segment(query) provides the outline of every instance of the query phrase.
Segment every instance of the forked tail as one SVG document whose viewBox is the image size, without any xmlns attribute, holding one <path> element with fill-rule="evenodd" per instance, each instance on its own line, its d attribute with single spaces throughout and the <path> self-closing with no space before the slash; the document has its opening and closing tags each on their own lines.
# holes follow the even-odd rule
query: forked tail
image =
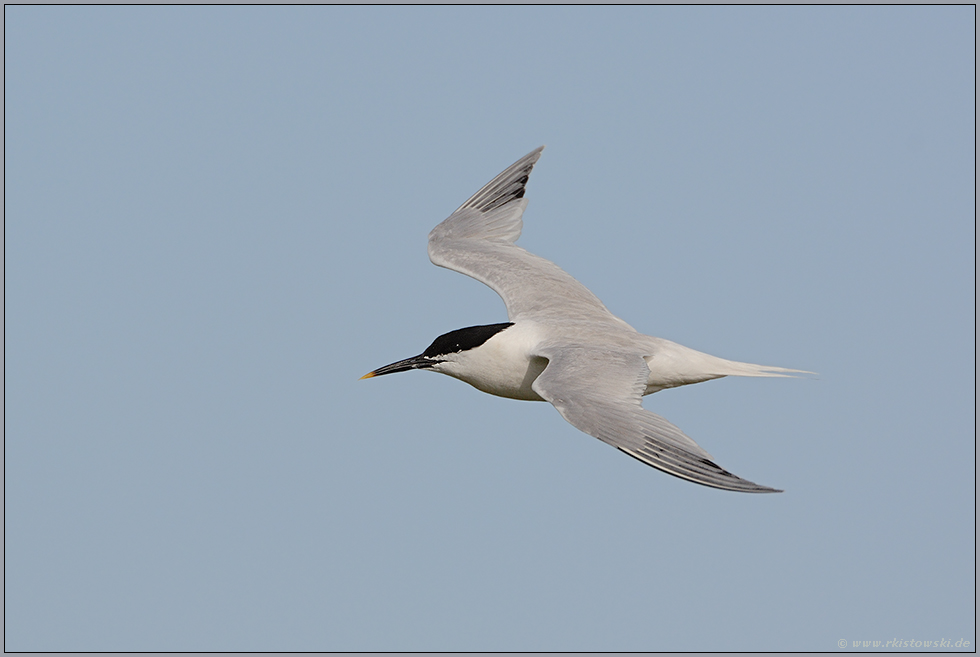
<svg viewBox="0 0 980 657">
<path fill-rule="evenodd" d="M 645 357 L 651 372 L 645 395 L 666 388 L 691 384 L 727 376 L 760 377 L 792 377 L 814 373 L 809 371 L 741 362 L 724 359 L 691 349 L 664 339 L 651 338 L 651 354 Z"/>
<path fill-rule="evenodd" d="M 815 373 L 810 371 L 763 365 L 718 359 L 721 362 L 717 366 L 719 374 L 726 376 L 763 377 L 784 377 L 794 378 L 799 375 L 814 375 Z"/>
</svg>

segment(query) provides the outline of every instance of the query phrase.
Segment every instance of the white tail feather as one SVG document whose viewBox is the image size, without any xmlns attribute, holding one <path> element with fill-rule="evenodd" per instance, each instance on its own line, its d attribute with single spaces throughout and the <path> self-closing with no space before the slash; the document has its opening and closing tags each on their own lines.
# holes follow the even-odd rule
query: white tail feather
<svg viewBox="0 0 980 657">
<path fill-rule="evenodd" d="M 651 354 L 645 357 L 651 371 L 645 395 L 666 388 L 691 384 L 727 376 L 760 377 L 792 377 L 804 374 L 814 374 L 808 371 L 733 361 L 709 355 L 661 338 L 649 338 L 651 342 Z"/>
<path fill-rule="evenodd" d="M 771 366 L 767 366 L 741 362 L 717 359 L 723 361 L 723 366 L 719 369 L 724 370 L 723 375 L 728 376 L 761 377 L 771 377 L 794 378 L 798 375 L 807 374 L 816 374 L 813 372 L 802 370 Z"/>
</svg>

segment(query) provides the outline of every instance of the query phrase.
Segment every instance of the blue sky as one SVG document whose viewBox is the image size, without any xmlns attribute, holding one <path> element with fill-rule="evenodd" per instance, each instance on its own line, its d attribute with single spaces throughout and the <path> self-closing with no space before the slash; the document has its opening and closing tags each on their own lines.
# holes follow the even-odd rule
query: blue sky
<svg viewBox="0 0 980 657">
<path fill-rule="evenodd" d="M 837 650 L 839 641 L 967 639 L 975 648 L 975 11 L 973 7 L 686 8 L 18 7 L 5 7 L 5 648 L 11 650 Z M 493 398 L 447 377 L 417 372 L 358 382 L 372 368 L 419 353 L 441 332 L 506 320 L 500 298 L 477 282 L 427 262 L 426 233 L 501 169 L 540 144 L 548 145 L 530 180 L 522 246 L 560 264 L 636 328 L 722 357 L 820 372 L 814 380 L 718 380 L 649 396 L 644 406 L 672 420 L 734 473 L 787 492 L 757 497 L 702 488 L 650 469 L 567 425 L 550 405 Z"/>
</svg>

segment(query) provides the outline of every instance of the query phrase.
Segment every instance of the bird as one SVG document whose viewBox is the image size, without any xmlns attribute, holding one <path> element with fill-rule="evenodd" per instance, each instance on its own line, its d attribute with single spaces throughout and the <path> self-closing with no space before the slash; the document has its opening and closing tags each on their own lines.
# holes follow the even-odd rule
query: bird
<svg viewBox="0 0 980 657">
<path fill-rule="evenodd" d="M 427 370 L 454 377 L 484 392 L 511 399 L 550 402 L 568 423 L 643 463 L 680 478 L 712 488 L 749 493 L 777 493 L 781 490 L 753 483 L 718 466 L 707 452 L 668 420 L 642 407 L 642 397 L 662 390 L 729 376 L 760 377 L 787 377 L 810 372 L 733 361 L 712 356 L 665 339 L 642 334 L 608 310 L 592 292 L 557 265 L 514 244 L 522 233 L 528 177 L 543 152 L 543 145 L 524 156 L 486 184 L 428 234 L 428 255 L 433 264 L 470 276 L 497 292 L 505 304 L 509 322 L 461 328 L 439 336 L 419 355 L 375 369 L 360 379 L 413 370 Z"/>
</svg>

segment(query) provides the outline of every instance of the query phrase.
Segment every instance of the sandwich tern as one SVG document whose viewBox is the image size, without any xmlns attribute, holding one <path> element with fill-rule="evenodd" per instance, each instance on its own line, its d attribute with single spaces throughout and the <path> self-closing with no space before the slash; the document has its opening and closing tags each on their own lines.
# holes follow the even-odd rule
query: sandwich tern
<svg viewBox="0 0 980 657">
<path fill-rule="evenodd" d="M 551 402 L 567 422 L 648 465 L 678 477 L 710 487 L 741 492 L 768 493 L 781 491 L 745 480 L 716 465 L 711 456 L 671 422 L 641 407 L 642 396 L 665 389 L 728 376 L 783 377 L 806 371 L 731 361 L 705 354 L 661 338 L 641 334 L 623 320 L 613 315 L 592 292 L 556 265 L 514 244 L 522 231 L 526 183 L 543 150 L 543 145 L 517 161 L 477 192 L 428 234 L 428 254 L 433 264 L 463 273 L 489 286 L 504 299 L 509 322 L 458 329 L 437 337 L 422 354 L 381 367 L 361 379 L 416 369 L 430 370 L 455 377 L 487 393 L 513 399 Z"/>
</svg>

